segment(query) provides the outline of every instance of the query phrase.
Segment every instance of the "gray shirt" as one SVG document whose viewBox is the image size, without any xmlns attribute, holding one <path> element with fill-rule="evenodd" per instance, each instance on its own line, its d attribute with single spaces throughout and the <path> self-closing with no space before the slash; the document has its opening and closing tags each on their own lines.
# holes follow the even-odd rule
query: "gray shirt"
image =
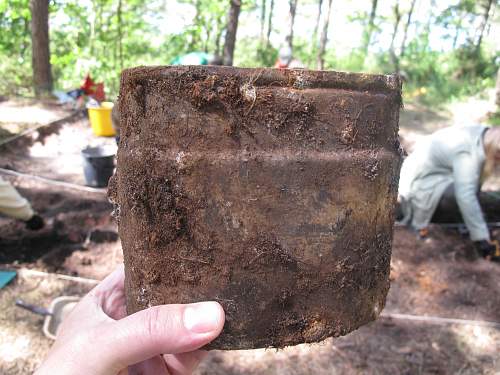
<svg viewBox="0 0 500 375">
<path fill-rule="evenodd" d="M 399 187 L 399 194 L 403 199 L 404 223 L 409 224 L 416 229 L 423 229 L 428 225 L 444 191 L 454 183 L 455 196 L 463 218 L 473 241 L 486 240 L 490 239 L 488 228 L 483 216 L 477 195 L 480 184 L 480 178 L 485 159 L 483 136 L 488 127 L 478 125 L 461 127 L 451 127 L 440 130 L 426 137 L 417 143 L 414 152 L 407 157 L 403 163 L 401 171 Z"/>
</svg>

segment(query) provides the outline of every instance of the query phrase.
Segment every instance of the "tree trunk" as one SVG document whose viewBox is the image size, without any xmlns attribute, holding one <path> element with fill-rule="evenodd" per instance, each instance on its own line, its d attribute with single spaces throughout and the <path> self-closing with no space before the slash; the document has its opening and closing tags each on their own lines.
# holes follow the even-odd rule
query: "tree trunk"
<svg viewBox="0 0 500 375">
<path fill-rule="evenodd" d="M 270 47 L 270 37 L 272 30 L 272 24 L 274 5 L 274 0 L 271 0 L 270 3 L 268 21 L 268 26 L 266 38 L 266 43 L 267 47 Z"/>
<path fill-rule="evenodd" d="M 319 26 L 322 13 L 322 10 L 323 0 L 318 0 L 318 11 L 316 19 L 315 25 L 311 42 L 309 57 L 309 65 L 313 64 L 316 57 L 318 44 L 319 44 L 318 37 Z"/>
<path fill-rule="evenodd" d="M 378 0 L 372 0 L 372 5 L 368 24 L 364 32 L 363 41 L 363 48 L 362 46 L 363 54 L 363 59 L 366 57 L 370 43 L 372 34 L 374 29 L 374 24 L 376 13 Z"/>
<path fill-rule="evenodd" d="M 497 72 L 496 86 L 496 90 L 495 103 L 497 108 L 496 110 L 500 115 L 500 68 Z"/>
<path fill-rule="evenodd" d="M 35 94 L 37 97 L 48 94 L 52 91 L 53 85 L 50 61 L 49 36 L 49 0 L 30 0 L 30 8 L 32 17 L 31 21 L 32 43 L 32 59 L 33 79 Z"/>
<path fill-rule="evenodd" d="M 299 0 L 289 0 L 289 15 L 290 21 L 289 26 L 289 30 L 288 34 L 286 38 L 288 45 L 293 55 L 293 44 L 294 24 L 296 12 L 296 9 L 298 1 Z"/>
<path fill-rule="evenodd" d="M 480 30 L 479 37 L 476 44 L 475 49 L 475 53 L 477 54 L 479 53 L 483 37 L 486 27 L 488 23 L 490 11 L 492 6 L 493 0 L 488 0 L 488 1 L 485 8 L 485 12 L 483 17 L 483 21 L 480 27 Z"/>
<path fill-rule="evenodd" d="M 318 11 L 316 19 L 314 31 L 313 36 L 313 45 L 316 43 L 317 39 L 317 38 L 322 11 L 323 0 L 318 0 Z"/>
<path fill-rule="evenodd" d="M 205 37 L 204 48 L 204 52 L 207 53 L 209 52 L 209 47 L 211 35 L 212 27 L 210 24 L 209 26 L 205 28 L 205 33 L 206 33 Z"/>
<path fill-rule="evenodd" d="M 455 50 L 456 48 L 457 43 L 460 32 L 460 29 L 458 25 L 455 30 L 455 32 L 452 45 L 452 49 Z"/>
<path fill-rule="evenodd" d="M 90 31 L 89 35 L 88 44 L 89 52 L 91 56 L 95 55 L 94 45 L 95 35 L 96 26 L 95 28 L 96 18 L 96 7 L 94 3 L 95 2 L 91 2 L 91 10 L 88 19 Z"/>
<path fill-rule="evenodd" d="M 260 25 L 260 38 L 261 44 L 264 40 L 265 35 L 265 31 L 266 11 L 266 4 L 267 0 L 262 0 L 261 2 L 261 6 Z"/>
<path fill-rule="evenodd" d="M 238 24 L 238 20 L 241 6 L 241 0 L 229 0 L 231 1 L 229 12 L 225 38 L 224 51 L 223 61 L 224 65 L 231 66 L 233 65 L 233 60 L 235 44 Z"/>
<path fill-rule="evenodd" d="M 215 42 L 215 56 L 219 56 L 221 55 L 220 51 L 221 53 L 220 43 L 222 34 L 222 30 L 216 35 Z"/>
<path fill-rule="evenodd" d="M 411 20 L 416 1 L 417 0 L 412 0 L 410 9 L 407 17 L 407 21 L 405 27 L 402 41 L 400 50 L 399 59 L 404 56 L 405 49 L 406 47 L 406 43 L 408 32 L 409 27 L 411 23 Z"/>
<path fill-rule="evenodd" d="M 224 31 L 223 21 L 222 19 L 218 19 L 217 22 L 217 32 L 215 38 L 215 56 L 220 57 L 221 55 L 221 41 L 222 35 Z"/>
<path fill-rule="evenodd" d="M 196 0 L 194 6 L 195 4 L 195 15 L 193 19 L 193 23 L 197 26 L 201 21 L 201 2 L 200 0 Z M 188 48 L 190 51 L 194 50 L 198 48 L 199 40 L 199 36 L 195 30 L 191 34 L 191 39 Z"/>
<path fill-rule="evenodd" d="M 328 30 L 330 18 L 332 4 L 332 0 L 328 0 L 327 9 L 324 19 L 323 27 L 319 45 L 318 53 L 317 58 L 317 68 L 323 71 L 324 67 L 324 56 L 327 42 L 328 34 Z"/>
<path fill-rule="evenodd" d="M 394 18 L 394 24 L 390 47 L 389 48 L 390 58 L 395 71 L 399 74 L 399 60 L 395 52 L 395 47 L 394 49 L 395 41 L 395 40 L 399 26 L 399 25 L 401 19 L 401 15 L 399 11 L 399 5 L 397 1 L 393 8 Z"/>
</svg>

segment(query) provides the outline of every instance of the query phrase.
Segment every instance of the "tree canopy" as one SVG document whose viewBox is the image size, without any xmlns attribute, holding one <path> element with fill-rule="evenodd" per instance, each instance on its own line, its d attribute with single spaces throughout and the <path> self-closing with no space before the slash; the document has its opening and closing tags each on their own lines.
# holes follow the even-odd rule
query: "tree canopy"
<svg viewBox="0 0 500 375">
<path fill-rule="evenodd" d="M 237 30 L 233 59 L 224 59 L 239 66 L 261 67 L 274 65 L 281 47 L 290 46 L 294 56 L 307 68 L 317 68 L 384 73 L 399 72 L 407 82 L 407 95 L 423 95 L 430 99 L 441 101 L 494 86 L 500 59 L 500 53 L 493 34 L 499 30 L 498 0 L 451 0 L 440 2 L 433 0 L 401 0 L 356 2 L 352 0 L 237 0 L 155 0 L 148 2 L 136 0 L 51 0 L 49 4 L 50 59 L 54 87 L 61 89 L 76 88 L 87 73 L 105 83 L 109 95 L 117 95 L 120 71 L 127 67 L 152 64 L 166 65 L 182 54 L 198 51 L 223 57 L 228 30 Z M 0 0 L 0 69 L 3 79 L 0 83 L 0 93 L 33 95 L 31 11 L 29 0 Z M 234 4 L 240 4 L 239 25 L 235 23 Z"/>
</svg>

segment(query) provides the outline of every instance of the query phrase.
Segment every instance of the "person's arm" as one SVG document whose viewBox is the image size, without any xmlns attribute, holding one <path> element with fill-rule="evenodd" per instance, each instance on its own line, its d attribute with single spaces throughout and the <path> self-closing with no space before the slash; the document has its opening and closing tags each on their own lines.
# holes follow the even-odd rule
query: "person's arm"
<svg viewBox="0 0 500 375">
<path fill-rule="evenodd" d="M 461 152 L 454 157 L 453 170 L 455 193 L 456 200 L 461 212 L 463 220 L 467 227 L 472 241 L 489 241 L 490 239 L 488 228 L 483 216 L 482 210 L 479 203 L 477 194 L 480 180 L 481 166 L 469 153 Z"/>
<path fill-rule="evenodd" d="M 34 216 L 34 212 L 29 203 L 25 198 L 23 198 L 11 184 L 0 177 L 0 213 L 13 218 L 25 221 L 29 220 Z"/>
</svg>

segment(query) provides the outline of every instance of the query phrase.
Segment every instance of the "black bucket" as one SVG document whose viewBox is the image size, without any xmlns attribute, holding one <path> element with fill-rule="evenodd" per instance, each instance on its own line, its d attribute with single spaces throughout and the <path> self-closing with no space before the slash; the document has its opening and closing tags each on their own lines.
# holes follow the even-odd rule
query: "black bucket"
<svg viewBox="0 0 500 375">
<path fill-rule="evenodd" d="M 107 187 L 108 182 L 114 171 L 115 165 L 115 150 L 110 147 L 104 147 L 98 146 L 96 147 L 88 147 L 82 150 L 84 173 L 86 185 L 94 187 Z"/>
</svg>

